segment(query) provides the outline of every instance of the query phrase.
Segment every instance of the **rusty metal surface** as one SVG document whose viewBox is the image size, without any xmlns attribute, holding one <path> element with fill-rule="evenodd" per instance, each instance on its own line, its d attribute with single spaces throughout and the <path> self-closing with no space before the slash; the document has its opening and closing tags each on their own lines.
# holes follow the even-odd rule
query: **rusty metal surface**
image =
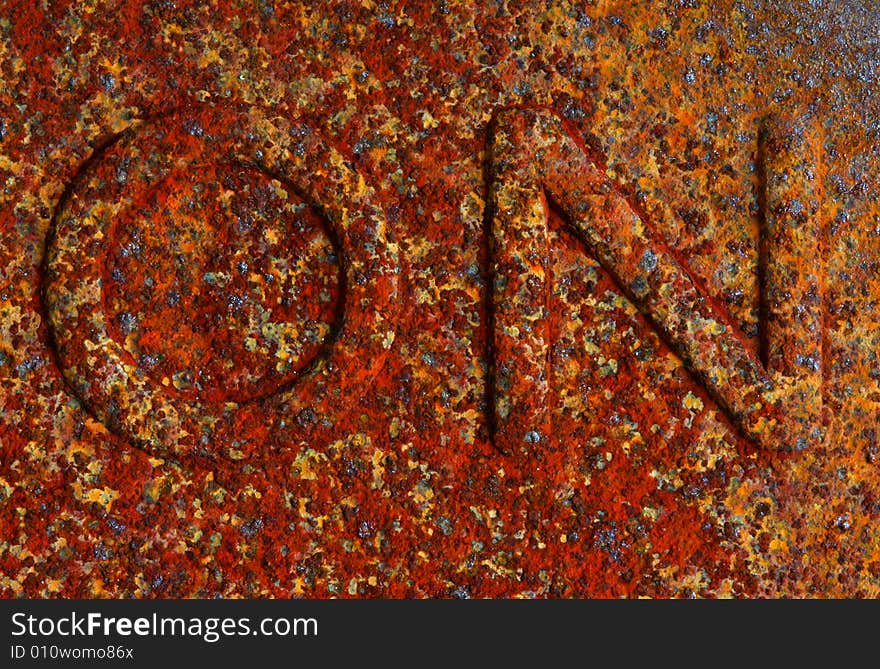
<svg viewBox="0 0 880 669">
<path fill-rule="evenodd" d="M 348 597 L 877 596 L 880 592 L 878 409 L 878 147 L 880 127 L 876 98 L 880 9 L 872 3 L 528 2 L 163 2 L 0 2 L 0 595 L 7 597 Z"/>
</svg>

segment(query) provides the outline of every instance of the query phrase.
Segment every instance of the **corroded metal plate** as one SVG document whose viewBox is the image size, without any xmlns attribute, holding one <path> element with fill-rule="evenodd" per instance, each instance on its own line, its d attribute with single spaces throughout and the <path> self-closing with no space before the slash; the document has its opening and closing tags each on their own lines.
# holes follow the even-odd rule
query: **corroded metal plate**
<svg viewBox="0 0 880 669">
<path fill-rule="evenodd" d="M 647 3 L 285 2 L 0 2 L 0 595 L 7 597 L 352 597 L 875 596 L 880 594 L 878 430 L 878 144 L 876 8 L 860 3 Z"/>
</svg>

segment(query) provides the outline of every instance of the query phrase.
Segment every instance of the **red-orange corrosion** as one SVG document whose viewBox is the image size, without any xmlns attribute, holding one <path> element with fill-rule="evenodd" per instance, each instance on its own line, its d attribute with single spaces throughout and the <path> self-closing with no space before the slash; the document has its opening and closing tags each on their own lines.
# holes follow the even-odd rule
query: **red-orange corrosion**
<svg viewBox="0 0 880 669">
<path fill-rule="evenodd" d="M 557 2 L 212 0 L 0 1 L 0 597 L 871 597 L 880 595 L 880 364 L 880 231 L 876 13 L 868 2 Z"/>
<path fill-rule="evenodd" d="M 803 448 L 822 439 L 822 260 L 816 253 L 822 227 L 811 181 L 815 179 L 814 163 L 798 164 L 796 150 L 809 140 L 804 129 L 774 123 L 765 171 L 768 185 L 763 264 L 767 367 L 754 359 L 725 312 L 699 288 L 682 263 L 599 167 L 567 133 L 558 117 L 544 110 L 513 109 L 496 116 L 490 156 L 493 167 L 491 195 L 494 266 L 494 393 L 496 442 L 505 450 L 533 454 L 548 433 L 548 386 L 551 381 L 547 300 L 550 284 L 546 270 L 548 198 L 566 214 L 594 257 L 638 307 L 749 438 L 765 448 Z"/>
</svg>

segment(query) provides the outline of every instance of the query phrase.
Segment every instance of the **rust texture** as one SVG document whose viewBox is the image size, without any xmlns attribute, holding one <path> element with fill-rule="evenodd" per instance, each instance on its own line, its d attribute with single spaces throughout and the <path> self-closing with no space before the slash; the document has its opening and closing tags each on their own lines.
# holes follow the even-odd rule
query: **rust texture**
<svg viewBox="0 0 880 669">
<path fill-rule="evenodd" d="M 870 2 L 382 2 L 0 0 L 0 597 L 874 597 L 880 595 L 880 444 L 876 433 L 880 401 L 880 242 L 877 11 Z"/>
<path fill-rule="evenodd" d="M 801 448 L 821 438 L 821 292 L 817 275 L 822 273 L 822 261 L 812 262 L 820 236 L 815 197 L 801 203 L 810 194 L 800 175 L 816 172 L 808 165 L 787 166 L 799 154 L 790 145 L 804 141 L 801 128 L 794 140 L 777 128 L 773 134 L 774 159 L 767 164 L 769 216 L 764 243 L 767 369 L 751 356 L 741 334 L 709 296 L 703 293 L 669 248 L 648 231 L 648 223 L 567 134 L 558 118 L 546 112 L 516 110 L 500 114 L 490 156 L 500 167 L 493 176 L 492 208 L 495 288 L 494 355 L 496 364 L 494 396 L 497 444 L 539 444 L 547 430 L 550 332 L 548 326 L 546 248 L 547 246 L 548 191 L 584 241 L 590 253 L 615 280 L 621 291 L 639 307 L 689 368 L 749 438 L 765 448 Z"/>
</svg>

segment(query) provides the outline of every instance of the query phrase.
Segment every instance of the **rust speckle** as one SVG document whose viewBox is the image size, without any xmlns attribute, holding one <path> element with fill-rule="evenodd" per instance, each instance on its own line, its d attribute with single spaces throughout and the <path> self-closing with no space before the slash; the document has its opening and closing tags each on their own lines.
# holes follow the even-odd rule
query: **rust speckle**
<svg viewBox="0 0 880 669">
<path fill-rule="evenodd" d="M 670 2 L 247 2 L 72 1 L 39 3 L 0 2 L 0 597 L 874 597 L 880 594 L 880 470 L 878 466 L 880 240 L 876 12 L 866 3 Z"/>
</svg>

